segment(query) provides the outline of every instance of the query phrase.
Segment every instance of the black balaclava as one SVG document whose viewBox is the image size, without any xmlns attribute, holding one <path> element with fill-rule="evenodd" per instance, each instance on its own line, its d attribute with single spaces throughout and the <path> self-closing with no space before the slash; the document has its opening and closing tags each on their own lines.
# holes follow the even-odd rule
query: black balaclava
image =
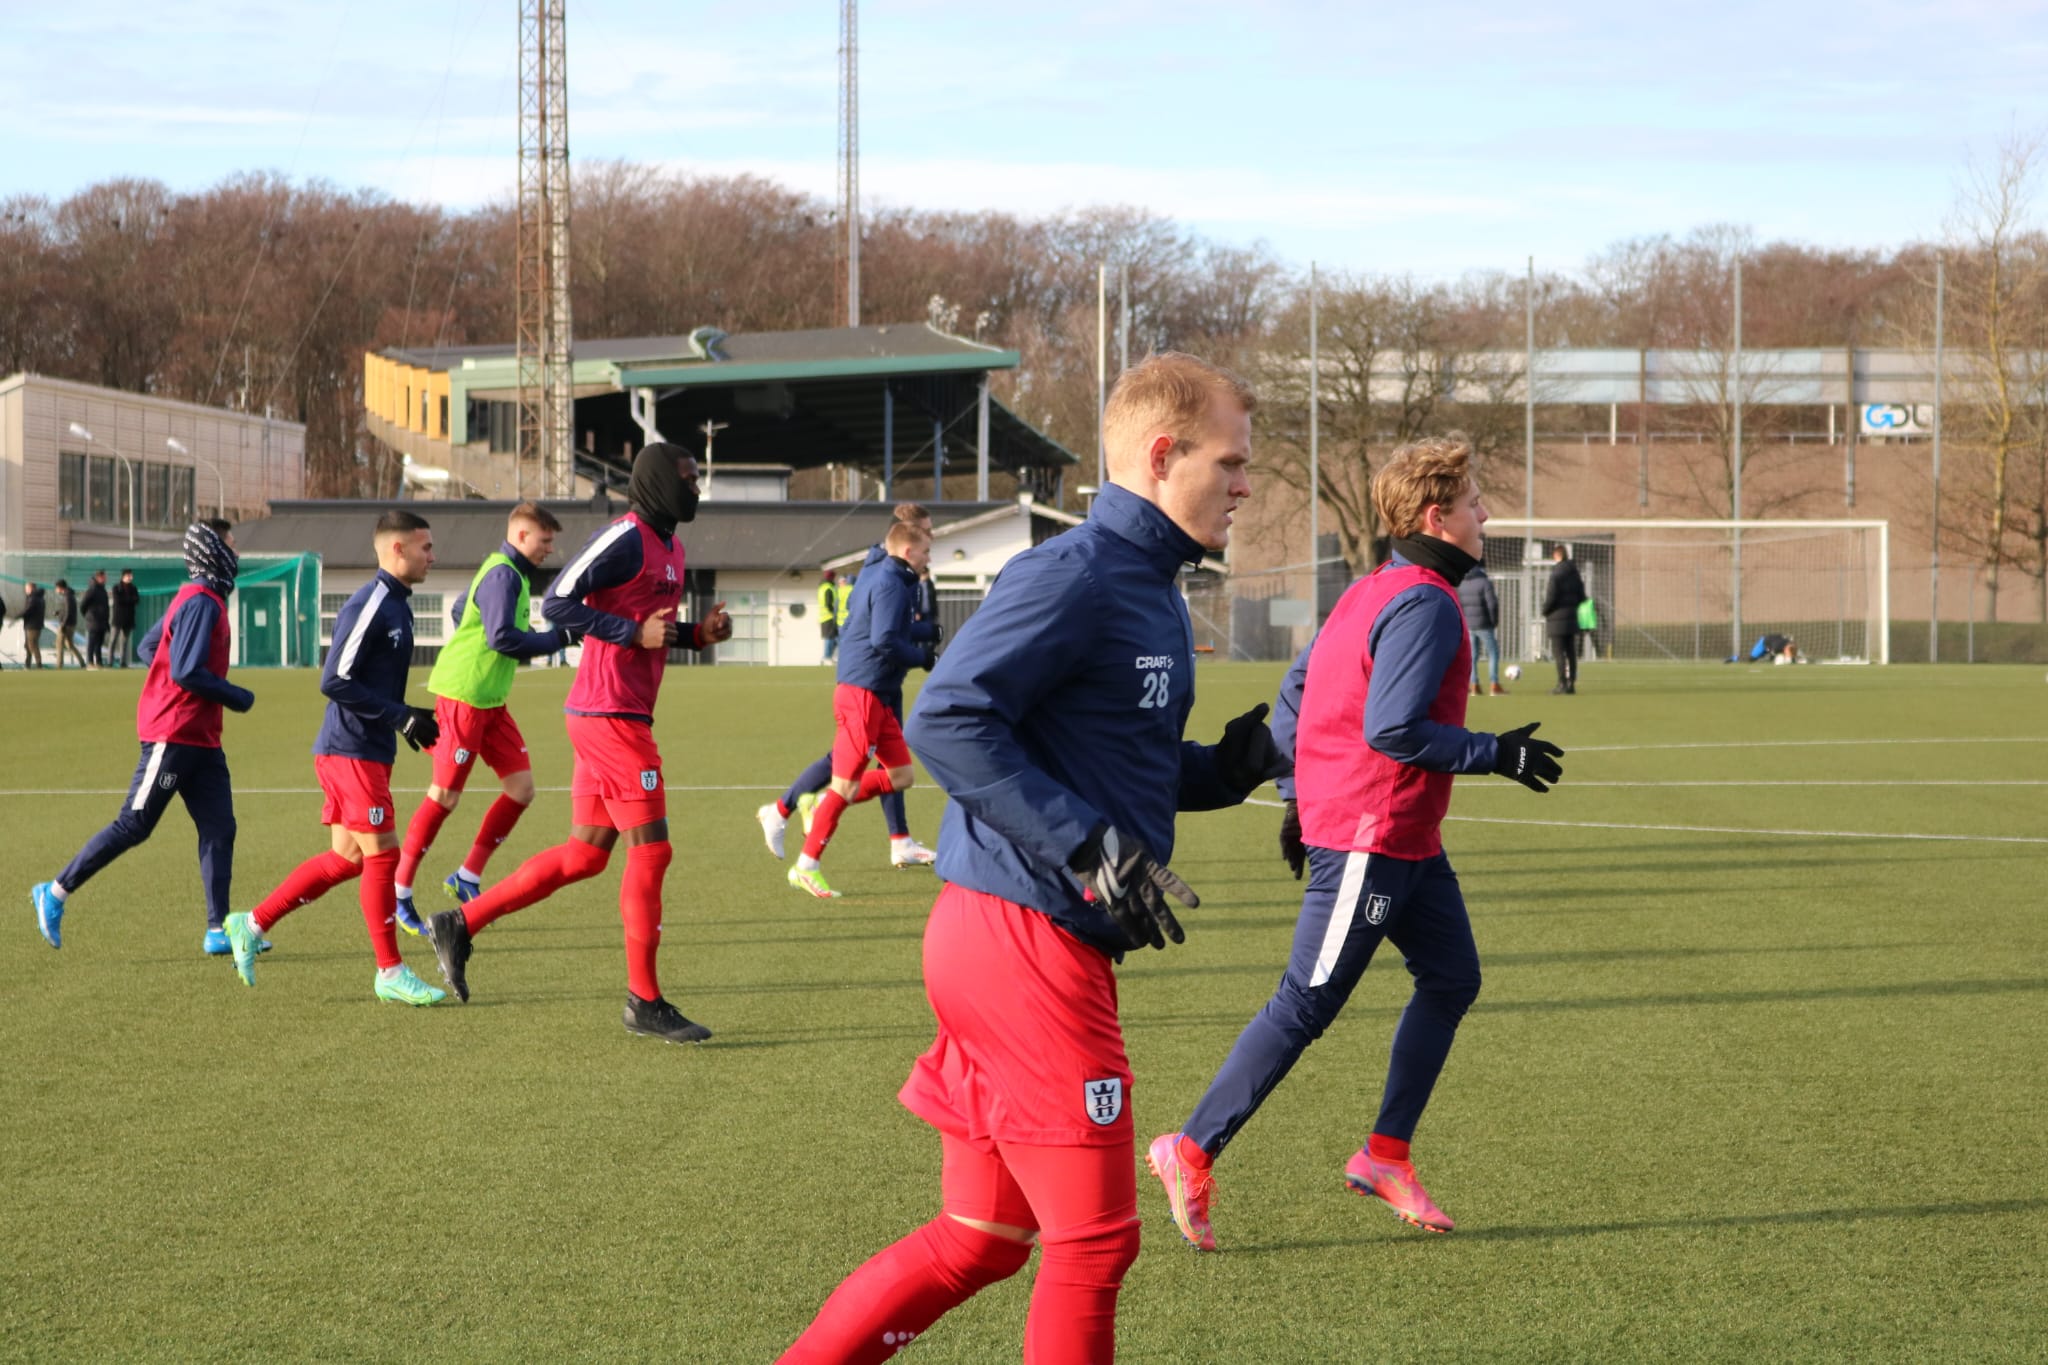
<svg viewBox="0 0 2048 1365">
<path fill-rule="evenodd" d="M 187 527 L 183 544 L 184 557 L 189 577 L 223 596 L 233 591 L 238 568 L 239 557 L 210 526 L 196 522 Z"/>
<path fill-rule="evenodd" d="M 672 535 L 676 524 L 694 521 L 698 503 L 698 491 L 685 483 L 677 471 L 678 459 L 694 456 L 687 448 L 662 441 L 645 447 L 635 457 L 629 484 L 629 499 L 633 508 L 661 534 Z"/>
<path fill-rule="evenodd" d="M 1480 562 L 1452 542 L 1419 532 L 1415 536 L 1394 538 L 1390 544 L 1410 562 L 1437 571 L 1455 588 L 1472 567 Z"/>
</svg>

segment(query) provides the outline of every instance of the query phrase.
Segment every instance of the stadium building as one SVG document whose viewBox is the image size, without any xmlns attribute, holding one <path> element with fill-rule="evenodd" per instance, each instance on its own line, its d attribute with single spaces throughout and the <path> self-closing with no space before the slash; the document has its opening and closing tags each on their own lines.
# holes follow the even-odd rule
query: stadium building
<svg viewBox="0 0 2048 1365">
<path fill-rule="evenodd" d="M 991 375 L 1019 368 L 1020 355 L 915 323 L 781 332 L 727 333 L 705 326 L 683 336 L 576 342 L 572 352 L 577 495 L 623 481 L 635 450 L 662 439 L 696 451 L 712 484 L 737 466 L 754 472 L 757 496 L 778 497 L 760 478 L 780 470 L 798 482 L 890 499 L 989 501 L 1022 490 L 1054 503 L 1076 457 L 1011 411 L 991 394 Z M 365 357 L 364 400 L 368 432 L 405 456 L 408 482 L 420 496 L 515 498 L 539 489 L 534 460 L 519 461 L 518 362 L 511 345 L 425 349 L 388 348 Z"/>
<path fill-rule="evenodd" d="M 195 516 L 222 514 L 237 522 L 261 516 L 271 500 L 304 497 L 304 425 L 234 411 L 29 374 L 0 378 L 0 554 L 104 550 L 177 551 L 185 527 Z"/>
</svg>

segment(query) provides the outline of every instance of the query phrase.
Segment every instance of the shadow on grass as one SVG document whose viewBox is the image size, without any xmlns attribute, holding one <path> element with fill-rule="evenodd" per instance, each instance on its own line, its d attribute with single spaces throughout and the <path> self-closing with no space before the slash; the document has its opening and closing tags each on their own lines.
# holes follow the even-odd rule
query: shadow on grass
<svg viewBox="0 0 2048 1365">
<path fill-rule="evenodd" d="M 1581 1224 L 1565 1224 L 1461 1229 L 1444 1240 L 1448 1242 L 1550 1240 L 1659 1231 L 1689 1231 L 1722 1228 L 1802 1226 L 1877 1220 L 1969 1217 L 2048 1210 L 2048 1197 L 1946 1203 L 1798 1210 L 1773 1213 L 1697 1216 Z M 1257 1244 L 1228 1248 L 1239 1253 L 1337 1249 L 1362 1245 L 1363 1238 L 1343 1238 Z M 1403 1236 L 1395 1231 L 1388 1239 Z"/>
</svg>

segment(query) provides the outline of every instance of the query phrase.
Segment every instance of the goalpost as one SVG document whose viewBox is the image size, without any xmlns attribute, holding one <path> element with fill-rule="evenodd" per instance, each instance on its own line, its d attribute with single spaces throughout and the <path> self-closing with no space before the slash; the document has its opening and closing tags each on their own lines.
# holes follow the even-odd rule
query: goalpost
<svg viewBox="0 0 2048 1365">
<path fill-rule="evenodd" d="M 1767 633 L 1790 636 L 1807 658 L 1820 662 L 1889 663 L 1888 521 L 1879 520 L 1624 520 L 1493 517 L 1486 524 L 1485 562 L 1501 600 L 1501 648 L 1506 657 L 1533 660 L 1545 646 L 1541 603 L 1555 544 L 1565 544 L 1598 608 L 1600 622 L 1586 657 L 1697 662 L 1746 657 L 1754 643 Z"/>
</svg>

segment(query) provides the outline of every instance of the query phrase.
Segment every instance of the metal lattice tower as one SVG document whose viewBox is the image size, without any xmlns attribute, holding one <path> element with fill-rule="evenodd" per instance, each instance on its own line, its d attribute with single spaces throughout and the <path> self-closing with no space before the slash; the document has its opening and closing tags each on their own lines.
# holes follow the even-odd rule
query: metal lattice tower
<svg viewBox="0 0 2048 1365">
<path fill-rule="evenodd" d="M 515 279 L 519 409 L 518 489 L 556 497 L 572 491 L 574 430 L 570 364 L 571 326 L 569 258 L 570 201 L 564 0 L 520 0 L 520 134 Z"/>
<path fill-rule="evenodd" d="M 840 95 L 838 115 L 838 220 L 842 230 L 836 249 L 836 300 L 840 316 L 847 327 L 860 325 L 860 243 L 857 0 L 841 0 L 840 27 Z"/>
</svg>

